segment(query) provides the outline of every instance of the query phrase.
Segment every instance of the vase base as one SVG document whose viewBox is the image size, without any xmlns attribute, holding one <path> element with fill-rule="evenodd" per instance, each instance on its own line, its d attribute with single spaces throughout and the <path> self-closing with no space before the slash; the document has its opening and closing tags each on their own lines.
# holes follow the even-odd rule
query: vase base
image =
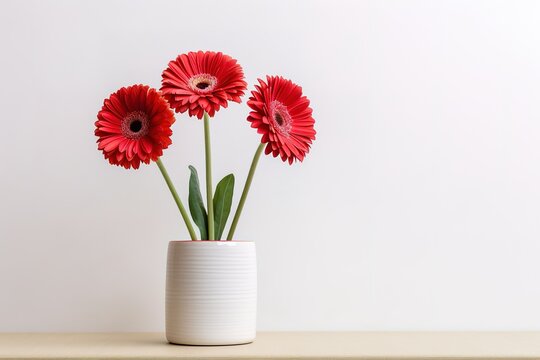
<svg viewBox="0 0 540 360">
<path fill-rule="evenodd" d="M 195 342 L 190 342 L 174 341 L 168 340 L 168 343 L 172 345 L 187 346 L 199 346 L 203 347 L 220 346 L 229 346 L 246 345 L 254 342 L 256 340 L 254 339 L 250 340 L 242 341 L 235 342 L 231 342 L 215 343 L 210 344 Z"/>
</svg>

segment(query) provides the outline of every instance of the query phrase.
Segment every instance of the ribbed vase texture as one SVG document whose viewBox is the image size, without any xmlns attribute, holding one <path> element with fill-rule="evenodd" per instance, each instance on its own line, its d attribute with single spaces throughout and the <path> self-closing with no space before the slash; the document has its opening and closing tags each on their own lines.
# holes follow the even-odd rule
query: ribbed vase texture
<svg viewBox="0 0 540 360">
<path fill-rule="evenodd" d="M 256 311 L 257 289 L 256 257 L 255 244 L 251 242 L 229 241 L 170 241 L 168 249 L 166 291 L 166 336 L 168 341 L 175 344 L 198 345 L 231 345 L 253 342 L 256 334 Z"/>
</svg>

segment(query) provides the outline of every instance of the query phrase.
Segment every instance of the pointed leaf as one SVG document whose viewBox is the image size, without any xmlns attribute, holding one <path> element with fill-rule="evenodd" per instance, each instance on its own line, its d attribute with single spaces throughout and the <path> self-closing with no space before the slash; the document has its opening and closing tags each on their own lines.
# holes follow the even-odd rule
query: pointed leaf
<svg viewBox="0 0 540 360">
<path fill-rule="evenodd" d="M 191 172 L 189 183 L 189 195 L 188 199 L 190 212 L 193 220 L 200 230 L 201 240 L 208 240 L 208 221 L 207 214 L 201 194 L 197 170 L 192 166 L 190 164 L 189 168 Z"/>
<path fill-rule="evenodd" d="M 214 213 L 215 235 L 215 240 L 220 240 L 226 224 L 231 209 L 233 193 L 234 189 L 234 174 L 229 174 L 222 179 L 217 185 L 213 200 Z"/>
</svg>

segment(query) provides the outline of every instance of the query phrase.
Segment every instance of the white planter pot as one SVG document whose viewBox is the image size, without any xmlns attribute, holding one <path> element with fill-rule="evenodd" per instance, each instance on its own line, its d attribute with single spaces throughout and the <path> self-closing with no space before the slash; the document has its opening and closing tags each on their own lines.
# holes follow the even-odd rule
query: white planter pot
<svg viewBox="0 0 540 360">
<path fill-rule="evenodd" d="M 256 254 L 254 242 L 228 241 L 170 241 L 168 249 L 166 291 L 166 337 L 170 343 L 190 345 L 228 345 L 250 343 L 256 338 L 256 311 L 257 289 Z"/>
</svg>

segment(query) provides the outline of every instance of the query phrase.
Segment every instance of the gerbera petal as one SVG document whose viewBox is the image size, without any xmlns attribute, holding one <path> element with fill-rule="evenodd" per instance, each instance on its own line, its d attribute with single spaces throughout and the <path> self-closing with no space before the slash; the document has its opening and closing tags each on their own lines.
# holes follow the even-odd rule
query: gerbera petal
<svg viewBox="0 0 540 360">
<path fill-rule="evenodd" d="M 271 154 L 275 157 L 279 156 L 282 160 L 292 164 L 295 160 L 302 161 L 308 152 L 316 134 L 314 127 L 314 120 L 312 116 L 312 110 L 309 106 L 310 102 L 302 93 L 302 88 L 291 81 L 281 77 L 267 76 L 266 81 L 258 79 L 259 84 L 255 86 L 255 90 L 251 92 L 251 96 L 247 102 L 248 106 L 252 109 L 248 117 L 251 127 L 256 128 L 258 133 L 262 135 L 261 142 L 266 143 L 265 154 Z"/>
<path fill-rule="evenodd" d="M 105 100 L 102 109 L 98 114 L 98 120 L 95 124 L 96 128 L 95 133 L 98 138 L 98 149 L 102 151 L 104 156 L 111 164 L 121 166 L 127 169 L 131 168 L 138 169 L 141 163 L 148 164 L 151 160 L 155 161 L 171 143 L 172 132 L 170 128 L 174 121 L 174 115 L 167 102 L 156 90 L 144 85 L 135 85 L 120 89 Z"/>
<path fill-rule="evenodd" d="M 236 60 L 220 52 L 198 51 L 180 55 L 168 64 L 168 68 L 162 72 L 162 85 L 161 90 L 164 97 L 175 111 L 182 113 L 187 111 L 190 116 L 196 116 L 201 119 L 205 111 L 212 117 L 221 107 L 227 108 L 228 101 L 240 102 L 240 98 L 246 89 L 243 70 Z"/>
<path fill-rule="evenodd" d="M 145 138 L 141 138 L 141 143 L 143 148 L 146 153 L 150 154 L 152 151 L 152 147 L 153 147 L 152 143 L 149 139 Z"/>
</svg>

